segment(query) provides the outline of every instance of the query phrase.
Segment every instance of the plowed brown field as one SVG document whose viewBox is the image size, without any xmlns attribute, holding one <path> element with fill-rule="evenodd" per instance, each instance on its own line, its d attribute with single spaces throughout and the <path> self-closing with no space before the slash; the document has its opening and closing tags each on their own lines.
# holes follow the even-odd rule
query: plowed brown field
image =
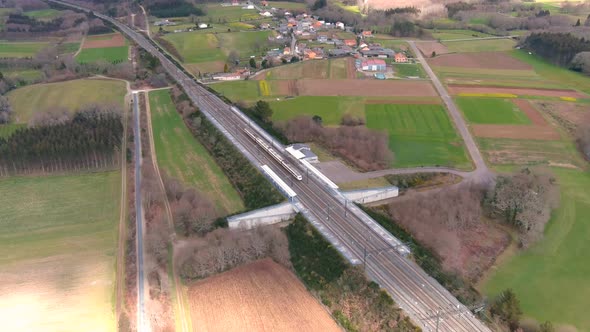
<svg viewBox="0 0 590 332">
<path fill-rule="evenodd" d="M 588 98 L 588 96 L 580 92 L 572 90 L 550 89 L 528 88 L 501 87 L 489 86 L 451 85 L 450 85 L 448 87 L 449 93 L 455 95 L 463 93 L 486 94 L 493 94 L 497 93 L 506 94 L 515 94 L 520 96 L 525 95 L 536 96 L 559 97 Z"/>
<path fill-rule="evenodd" d="M 125 39 L 121 34 L 117 33 L 104 37 L 108 37 L 105 39 L 93 39 L 90 37 L 86 39 L 83 45 L 83 49 L 93 48 L 97 48 L 116 47 L 125 46 Z"/>
<path fill-rule="evenodd" d="M 340 329 L 327 312 L 307 291 L 302 283 L 288 270 L 269 259 L 264 259 L 232 270 L 195 283 L 189 286 L 189 297 L 191 314 L 194 331 L 286 331 L 298 332 L 305 331 L 340 331 Z"/>
<path fill-rule="evenodd" d="M 449 54 L 438 56 L 428 61 L 431 66 L 435 66 L 469 68 L 497 69 L 502 70 L 532 70 L 531 66 L 516 59 L 502 52 L 483 52 L 479 53 L 471 53 Z"/>
<path fill-rule="evenodd" d="M 366 80 L 349 79 L 343 80 L 319 80 L 310 79 L 306 80 L 297 80 L 295 89 L 293 89 L 292 84 L 285 81 L 286 85 L 283 89 L 286 91 L 297 91 L 298 95 L 307 96 L 364 96 L 368 97 L 383 96 L 425 97 L 434 97 L 438 95 L 430 82 L 425 81 L 377 80 L 368 79 Z"/>
</svg>

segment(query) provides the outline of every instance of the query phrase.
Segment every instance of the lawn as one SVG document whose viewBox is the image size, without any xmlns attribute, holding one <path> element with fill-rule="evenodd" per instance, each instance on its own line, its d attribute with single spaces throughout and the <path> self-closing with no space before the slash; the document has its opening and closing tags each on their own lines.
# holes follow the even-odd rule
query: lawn
<svg viewBox="0 0 590 332">
<path fill-rule="evenodd" d="M 101 60 L 106 61 L 112 63 L 118 63 L 127 61 L 129 56 L 128 51 L 128 46 L 121 46 L 117 47 L 93 48 L 88 48 L 82 49 L 80 53 L 77 55 L 76 60 L 80 63 L 87 63 L 96 62 Z"/>
<path fill-rule="evenodd" d="M 533 247 L 510 258 L 495 271 L 483 287 L 484 292 L 490 297 L 494 296 L 504 289 L 512 288 L 518 297 L 525 315 L 535 318 L 540 321 L 550 320 L 555 324 L 570 324 L 576 326 L 579 331 L 590 331 L 590 317 L 587 313 L 588 303 L 590 296 L 590 265 L 585 262 L 590 250 L 590 243 L 587 239 L 590 235 L 590 173 L 561 169 L 553 169 L 560 186 L 561 196 L 560 208 L 555 210 L 549 223 L 546 228 L 544 239 Z"/>
<path fill-rule="evenodd" d="M 515 40 L 509 39 L 492 39 L 488 40 L 482 40 L 460 41 L 448 41 L 443 44 L 448 48 L 449 52 L 454 52 L 458 53 L 467 52 L 485 52 L 504 51 L 508 51 L 513 49 L 516 44 Z"/>
<path fill-rule="evenodd" d="M 317 115 L 321 117 L 324 125 L 340 125 L 342 116 L 347 113 L 364 119 L 363 97 L 345 97 L 323 96 L 301 96 L 295 98 L 276 101 L 270 101 L 270 105 L 274 112 L 272 119 L 275 121 L 285 121 L 303 115 L 312 116 Z"/>
<path fill-rule="evenodd" d="M 394 64 L 392 65 L 396 76 L 401 77 L 415 77 L 426 78 L 425 73 L 421 65 L 420 64 L 404 63 L 400 63 L 398 64 Z"/>
<path fill-rule="evenodd" d="M 115 260 L 117 249 L 117 234 L 120 206 L 120 172 L 106 172 L 81 175 L 37 177 L 13 177 L 0 180 L 0 281 L 0 313 L 3 329 L 8 331 L 116 331 L 114 311 Z"/>
<path fill-rule="evenodd" d="M 250 32 L 241 32 L 223 33 L 217 34 L 221 48 L 224 50 L 224 54 L 228 54 L 232 51 L 237 51 L 242 59 L 249 59 L 250 56 L 255 55 L 260 55 L 264 53 L 264 48 L 269 46 L 268 37 L 274 33 L 271 31 L 252 31 Z"/>
<path fill-rule="evenodd" d="M 464 115 L 470 123 L 479 124 L 530 124 L 531 122 L 529 118 L 514 104 L 509 100 L 500 98 L 461 97 L 456 97 L 455 100 L 457 104 L 462 111 Z"/>
<path fill-rule="evenodd" d="M 85 105 L 94 103 L 101 104 L 114 104 L 122 107 L 124 102 L 124 97 L 126 93 L 125 83 L 120 81 L 96 79 L 82 79 L 55 83 L 32 85 L 27 86 L 11 91 L 8 96 L 15 115 L 14 121 L 18 123 L 27 123 L 33 115 L 38 112 L 42 112 L 52 108 L 64 108 L 73 111 Z"/>
<path fill-rule="evenodd" d="M 163 38 L 171 42 L 184 59 L 184 63 L 193 63 L 215 61 L 220 60 L 224 61 L 226 56 L 220 47 L 219 41 L 216 35 L 208 33 L 183 32 L 183 33 L 166 34 Z"/>
<path fill-rule="evenodd" d="M 149 92 L 149 100 L 150 104 L 155 145 L 159 165 L 170 175 L 180 180 L 189 186 L 193 186 L 210 198 L 224 214 L 232 214 L 245 208 L 240 197 L 221 169 L 215 162 L 208 152 L 192 135 L 175 109 L 167 89 Z"/>
<path fill-rule="evenodd" d="M 12 58 L 27 57 L 31 57 L 35 56 L 38 52 L 49 44 L 48 42 L 16 42 L 0 41 L 0 58 Z"/>
<path fill-rule="evenodd" d="M 254 9 L 242 9 L 242 6 L 222 6 L 219 4 L 211 4 L 206 6 L 207 13 L 207 17 L 211 19 L 211 23 L 219 23 L 238 22 L 255 20 L 264 18 Z M 206 19 L 205 22 L 209 22 Z"/>
<path fill-rule="evenodd" d="M 471 164 L 464 149 L 462 141 L 456 132 L 443 107 L 439 105 L 376 104 L 367 104 L 366 111 L 367 128 L 387 131 L 389 135 L 389 145 L 395 156 L 393 166 L 398 167 L 433 166 L 437 165 L 461 168 L 470 168 Z"/>
</svg>

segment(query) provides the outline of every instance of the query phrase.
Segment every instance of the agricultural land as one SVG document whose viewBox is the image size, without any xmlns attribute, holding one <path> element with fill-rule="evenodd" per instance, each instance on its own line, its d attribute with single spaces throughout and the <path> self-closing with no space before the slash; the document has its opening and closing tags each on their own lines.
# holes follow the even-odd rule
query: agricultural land
<svg viewBox="0 0 590 332">
<path fill-rule="evenodd" d="M 3 221 L 0 225 L 0 277 L 3 281 L 0 287 L 0 314 L 3 318 L 3 328 L 7 330 L 46 331 L 50 330 L 71 331 L 116 331 L 114 312 L 114 276 L 120 197 L 120 172 L 107 172 L 94 174 L 38 177 L 13 177 L 0 180 L 0 214 Z"/>
<path fill-rule="evenodd" d="M 88 63 L 100 61 L 104 61 L 112 63 L 118 63 L 127 61 L 128 57 L 129 48 L 125 39 L 120 33 L 115 33 L 109 34 L 87 36 L 84 41 L 81 52 L 76 57 L 77 61 L 81 63 Z"/>
<path fill-rule="evenodd" d="M 63 108 L 70 111 L 74 111 L 80 107 L 85 105 L 94 103 L 99 104 L 113 104 L 119 106 L 123 106 L 123 100 L 126 93 L 125 83 L 121 81 L 102 79 L 83 79 L 54 83 L 27 86 L 12 91 L 7 95 L 14 111 L 14 120 L 18 123 L 27 123 L 36 112 L 43 112 L 49 109 Z"/>
<path fill-rule="evenodd" d="M 198 331 L 228 331 L 232 330 L 269 331 L 339 331 L 340 329 L 327 312 L 310 294 L 293 273 L 269 259 L 265 259 L 239 267 L 230 271 L 199 281 L 189 285 L 189 295 L 192 320 L 200 323 Z M 232 314 L 228 314 L 227 309 L 232 310 Z"/>
<path fill-rule="evenodd" d="M 188 186 L 194 187 L 208 196 L 216 204 L 222 215 L 234 213 L 244 208 L 241 198 L 218 165 L 214 161 L 208 152 L 192 135 L 182 119 L 181 115 L 177 112 L 171 99 L 169 90 L 150 91 L 149 99 L 155 147 L 159 165 L 169 175 L 184 182 Z"/>
</svg>

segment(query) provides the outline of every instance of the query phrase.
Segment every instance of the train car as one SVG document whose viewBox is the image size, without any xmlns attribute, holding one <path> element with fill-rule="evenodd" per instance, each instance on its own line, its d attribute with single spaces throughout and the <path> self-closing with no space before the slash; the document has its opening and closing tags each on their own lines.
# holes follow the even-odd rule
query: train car
<svg viewBox="0 0 590 332">
<path fill-rule="evenodd" d="M 282 167 L 286 169 L 293 177 L 300 181 L 302 180 L 302 176 L 294 167 L 284 160 L 284 158 L 278 153 L 269 145 L 263 140 L 247 128 L 243 128 L 244 132 L 254 141 L 260 146 L 278 162 L 280 163 Z"/>
</svg>

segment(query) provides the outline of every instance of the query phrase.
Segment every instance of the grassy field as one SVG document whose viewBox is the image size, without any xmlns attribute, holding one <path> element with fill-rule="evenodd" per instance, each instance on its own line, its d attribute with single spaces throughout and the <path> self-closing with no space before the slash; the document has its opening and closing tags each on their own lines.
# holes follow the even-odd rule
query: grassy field
<svg viewBox="0 0 590 332">
<path fill-rule="evenodd" d="M 491 39 L 489 40 L 483 40 L 461 41 L 450 41 L 443 43 L 447 47 L 450 52 L 455 52 L 459 53 L 466 52 L 481 52 L 504 51 L 508 51 L 513 49 L 516 44 L 515 40 L 507 39 Z"/>
<path fill-rule="evenodd" d="M 270 105 L 274 112 L 273 117 L 273 121 L 285 121 L 301 115 L 306 115 L 310 116 L 319 115 L 322 119 L 324 125 L 340 125 L 341 120 L 343 115 L 347 113 L 357 117 L 364 118 L 363 99 L 358 97 L 307 96 L 301 96 L 291 99 L 276 101 L 270 101 Z"/>
<path fill-rule="evenodd" d="M 39 70 L 29 69 L 24 69 L 22 70 L 12 70 L 4 71 L 3 69 L 2 73 L 5 77 L 9 77 L 12 79 L 21 79 L 27 82 L 33 82 L 43 77 L 43 73 Z"/>
<path fill-rule="evenodd" d="M 529 118 L 513 104 L 510 100 L 498 98 L 459 97 L 455 97 L 455 101 L 469 122 L 476 124 L 530 124 L 531 122 Z"/>
<path fill-rule="evenodd" d="M 221 169 L 215 162 L 204 147 L 194 138 L 175 109 L 167 89 L 148 93 L 151 111 L 155 145 L 159 165 L 170 175 L 182 181 L 187 185 L 196 187 L 200 191 L 206 194 L 217 206 L 223 212 L 227 214 L 242 210 L 244 206 L 240 197 Z"/>
<path fill-rule="evenodd" d="M 207 17 L 211 18 L 212 22 L 219 23 L 235 22 L 248 21 L 260 19 L 263 17 L 254 9 L 242 9 L 242 6 L 222 6 L 219 4 L 211 4 L 206 6 L 207 12 Z"/>
<path fill-rule="evenodd" d="M 75 42 L 73 43 L 65 43 L 58 45 L 58 52 L 61 54 L 71 53 L 75 53 L 79 48 L 80 47 L 80 43 Z"/>
<path fill-rule="evenodd" d="M 102 60 L 113 63 L 118 63 L 127 61 L 129 56 L 128 52 L 128 46 L 120 46 L 118 47 L 94 48 L 90 48 L 82 49 L 80 53 L 77 55 L 76 60 L 80 63 L 89 63 L 98 61 Z"/>
<path fill-rule="evenodd" d="M 290 2 L 282 1 L 268 1 L 268 7 L 271 7 L 285 9 L 305 9 L 306 7 L 305 3 Z"/>
<path fill-rule="evenodd" d="M 179 33 L 167 34 L 163 38 L 171 42 L 181 55 L 186 63 L 194 63 L 221 60 L 225 60 L 226 56 L 220 48 L 219 41 L 216 35 L 208 33 L 207 34 L 187 32 Z"/>
<path fill-rule="evenodd" d="M 435 30 L 430 30 L 431 33 L 434 39 L 447 40 L 463 39 L 479 37 L 494 37 L 491 35 L 471 30 L 459 30 L 461 29 L 453 30 L 444 30 L 439 29 Z"/>
<path fill-rule="evenodd" d="M 16 177 L 0 180 L 0 281 L 0 314 L 4 331 L 117 331 L 114 319 L 114 291 L 115 261 L 120 198 L 120 172 L 109 172 L 80 175 L 37 177 Z"/>
<path fill-rule="evenodd" d="M 102 104 L 115 104 L 122 107 L 126 90 L 124 82 L 112 80 L 90 79 L 83 79 L 49 84 L 30 85 L 11 91 L 8 95 L 11 104 L 15 115 L 14 120 L 18 123 L 27 123 L 34 113 L 42 112 L 50 108 L 62 107 L 73 111 L 82 106 L 93 103 Z"/>
<path fill-rule="evenodd" d="M 270 31 L 254 31 L 250 32 L 236 32 L 219 34 L 217 35 L 221 47 L 227 55 L 234 50 L 238 52 L 241 58 L 248 58 L 252 55 L 260 55 L 264 51 L 255 51 L 255 45 L 257 44 L 263 46 L 268 45 L 268 37 L 274 32 Z"/>
<path fill-rule="evenodd" d="M 38 52 L 49 44 L 46 42 L 16 42 L 0 41 L 0 58 L 11 58 L 28 57 L 32 57 L 38 53 Z"/>
<path fill-rule="evenodd" d="M 554 211 L 551 220 L 546 228 L 544 239 L 532 248 L 517 254 L 499 267 L 485 284 L 483 288 L 487 295 L 494 296 L 506 288 L 512 288 L 518 296 L 525 315 L 535 318 L 540 321 L 550 320 L 555 324 L 568 324 L 576 326 L 579 331 L 590 331 L 590 317 L 587 313 L 588 298 L 590 298 L 590 265 L 584 263 L 586 255 L 590 250 L 590 243 L 587 238 L 590 233 L 590 190 L 590 173 L 577 171 L 560 169 L 554 169 L 560 186 L 561 196 L 560 207 Z"/>
<path fill-rule="evenodd" d="M 403 64 L 393 64 L 393 68 L 396 76 L 401 77 L 416 77 L 425 78 L 426 76 L 424 71 L 421 65 L 419 64 L 413 64 L 409 63 Z"/>
<path fill-rule="evenodd" d="M 49 9 L 36 10 L 32 11 L 28 11 L 24 13 L 27 16 L 40 20 L 50 20 L 59 16 L 61 12 L 57 10 L 49 8 Z"/>
<path fill-rule="evenodd" d="M 259 99 L 260 95 L 259 89 L 259 85 L 258 81 L 248 80 L 250 81 L 241 81 L 225 82 L 221 83 L 211 84 L 210 87 L 219 92 L 228 98 L 233 101 L 253 101 Z"/>
<path fill-rule="evenodd" d="M 531 65 L 537 74 L 538 74 L 546 80 L 557 82 L 561 85 L 562 88 L 570 88 L 590 94 L 590 77 L 584 75 L 570 70 L 553 65 L 534 55 L 530 55 L 526 52 L 521 50 L 515 50 L 509 53 L 509 54 L 515 58 Z"/>
<path fill-rule="evenodd" d="M 439 165 L 470 169 L 471 165 L 464 149 L 463 144 L 451 123 L 443 107 L 439 105 L 414 105 L 392 104 L 372 104 L 366 106 L 366 112 L 367 126 L 372 129 L 388 131 L 389 135 L 390 148 L 395 153 L 395 160 L 392 166 L 401 167 L 428 166 Z"/>
</svg>

